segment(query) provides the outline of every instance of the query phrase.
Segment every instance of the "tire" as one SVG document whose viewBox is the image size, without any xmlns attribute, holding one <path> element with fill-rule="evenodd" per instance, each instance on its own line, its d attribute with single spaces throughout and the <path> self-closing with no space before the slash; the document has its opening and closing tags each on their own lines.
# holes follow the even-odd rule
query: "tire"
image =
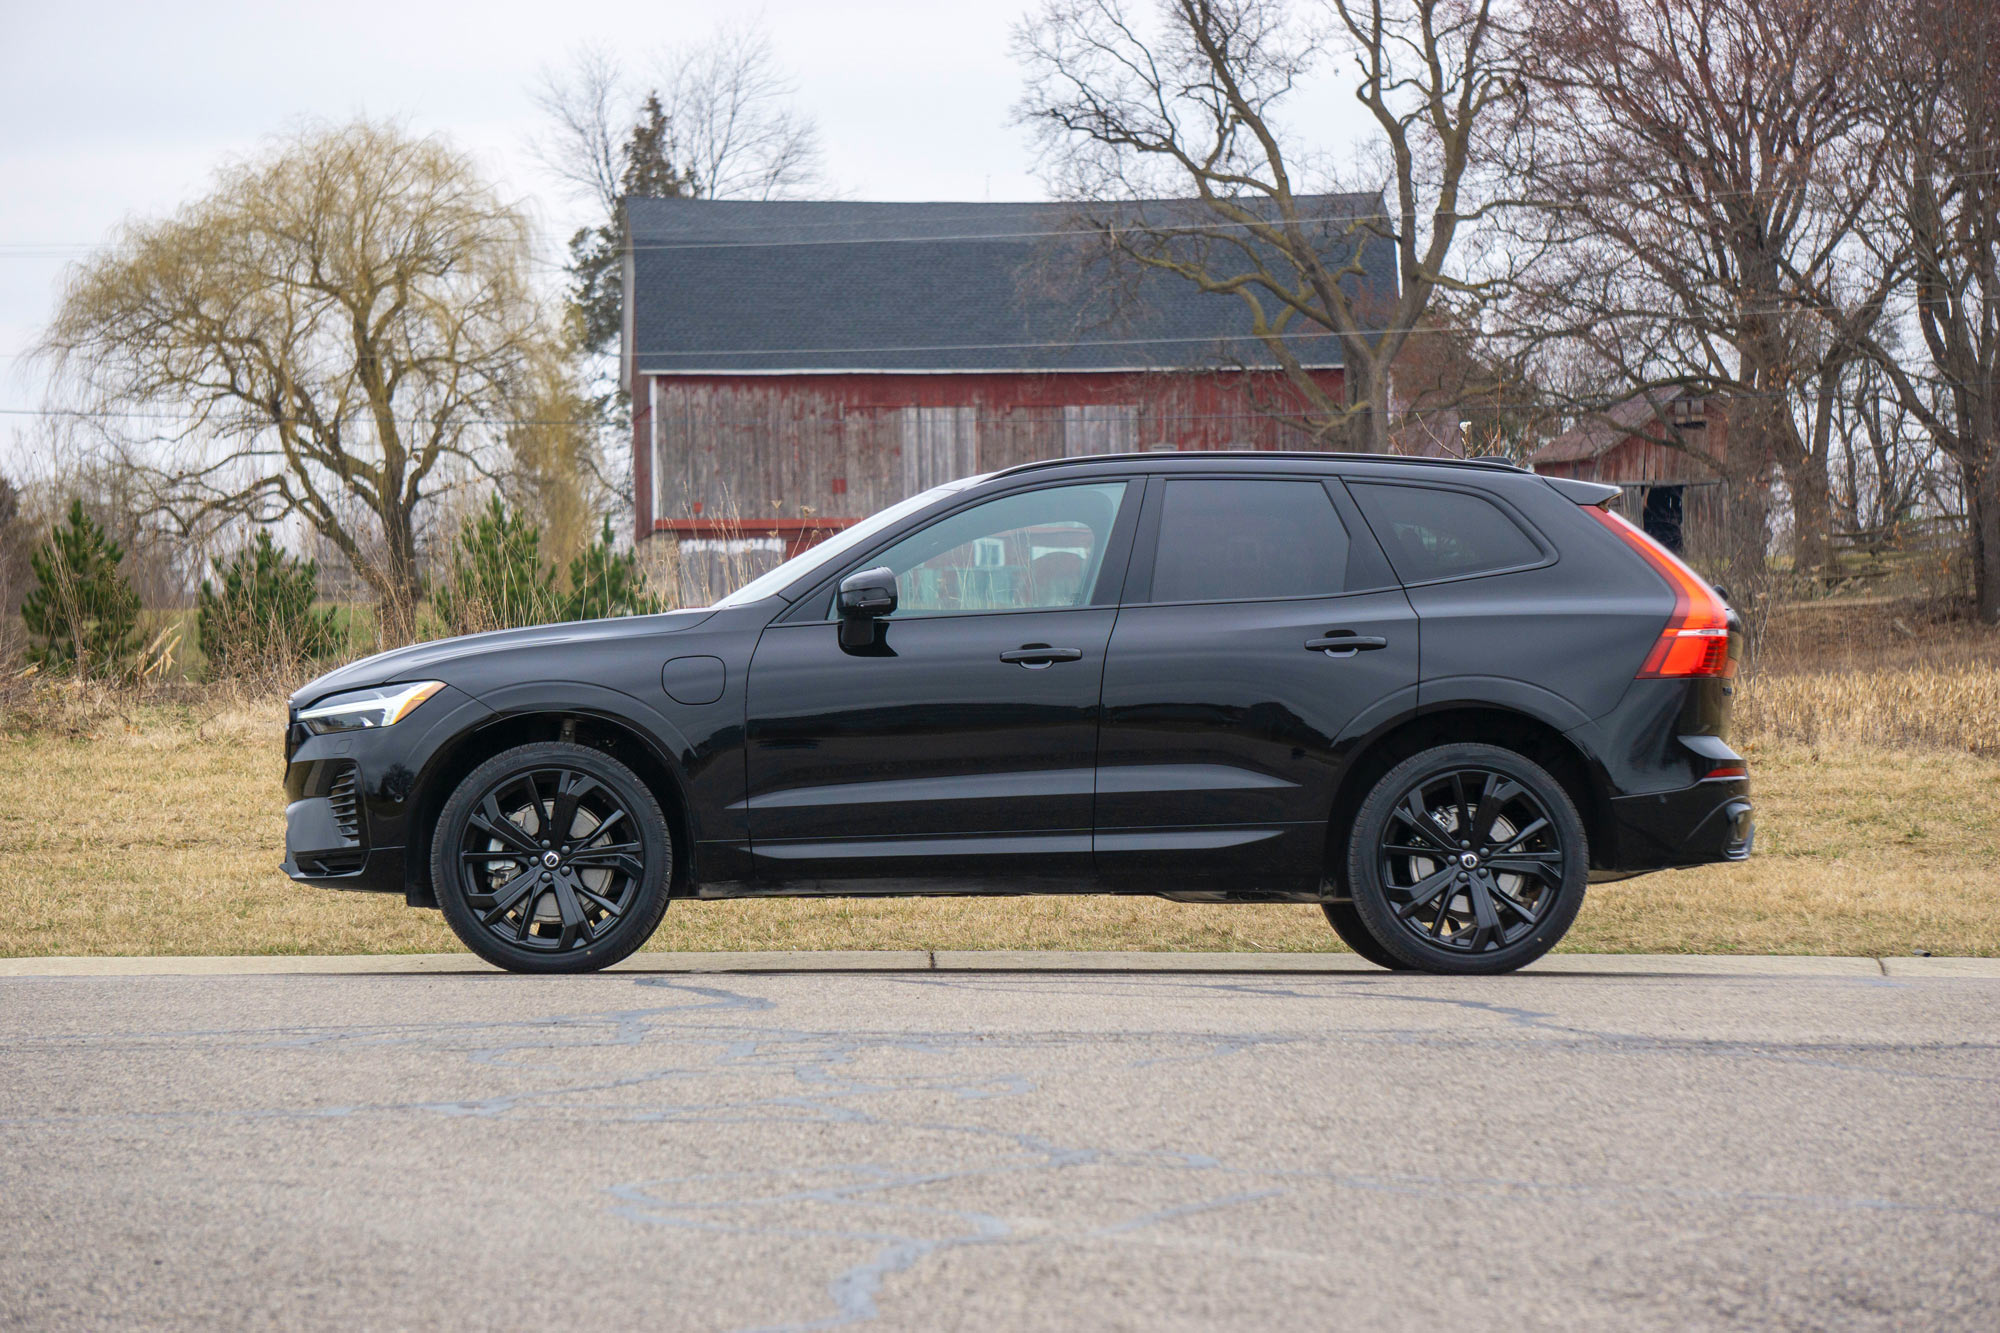
<svg viewBox="0 0 2000 1333">
<path fill-rule="evenodd" d="M 469 950 L 505 970 L 527 973 L 574 973 L 598 970 L 629 956 L 653 936 L 668 906 L 674 851 L 670 827 L 652 791 L 629 768 L 599 751 L 570 743 L 544 742 L 516 747 L 485 761 L 462 780 L 440 812 L 430 852 L 432 883 L 445 920 Z"/>
<path fill-rule="evenodd" d="M 1412 969 L 1445 974 L 1491 974 L 1515 970 L 1543 955 L 1567 933 L 1583 901 L 1588 873 L 1588 847 L 1583 824 L 1567 792 L 1546 770 L 1514 751 L 1486 744 L 1452 744 L 1432 748 L 1403 761 L 1380 779 L 1360 807 L 1347 846 L 1347 879 L 1360 923 L 1383 951 Z"/>
<path fill-rule="evenodd" d="M 1366 961 L 1392 971 L 1411 970 L 1410 966 L 1382 947 L 1362 921 L 1352 902 L 1324 902 L 1322 906 L 1327 919 L 1337 936 L 1352 952 Z"/>
</svg>

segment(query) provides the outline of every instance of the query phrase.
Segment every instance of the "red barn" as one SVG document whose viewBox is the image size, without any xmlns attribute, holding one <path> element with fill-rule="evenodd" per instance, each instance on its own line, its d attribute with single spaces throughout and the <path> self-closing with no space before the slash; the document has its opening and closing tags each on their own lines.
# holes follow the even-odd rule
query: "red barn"
<svg viewBox="0 0 2000 1333">
<path fill-rule="evenodd" d="M 671 535 L 691 557 L 727 551 L 757 569 L 879 508 L 944 480 L 1042 458 L 1134 450 L 1312 447 L 1308 436 L 1273 413 L 1293 392 L 1255 337 L 1245 302 L 1154 271 L 1119 271 L 1105 262 L 1091 216 L 1072 204 L 769 202 L 627 200 L 622 375 L 631 396 L 637 536 Z M 1380 211 L 1374 196 L 1340 195 L 1301 201 L 1331 254 L 1352 255 L 1355 217 Z M 1343 388 L 1338 342 L 1326 335 L 1296 337 L 1291 346 L 1320 386 L 1338 398 Z M 1393 258 L 1385 244 L 1363 247 L 1365 281 L 1394 290 Z"/>
<path fill-rule="evenodd" d="M 1623 401 L 1582 422 L 1534 452 L 1527 462 L 1537 473 L 1619 484 L 1624 491 L 1619 508 L 1676 550 L 1701 550 L 1718 530 L 1727 496 L 1721 479 L 1692 449 L 1723 457 L 1728 447 L 1728 418 L 1720 400 L 1703 396 L 1642 395 Z M 1688 448 L 1667 443 L 1677 436 Z"/>
</svg>

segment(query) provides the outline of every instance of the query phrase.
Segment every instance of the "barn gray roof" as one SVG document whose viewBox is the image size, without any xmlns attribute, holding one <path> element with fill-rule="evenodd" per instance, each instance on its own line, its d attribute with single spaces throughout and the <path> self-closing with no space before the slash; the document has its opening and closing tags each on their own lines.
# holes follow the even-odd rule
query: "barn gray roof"
<svg viewBox="0 0 2000 1333">
<path fill-rule="evenodd" d="M 759 373 L 861 371 L 1061 371 L 1272 365 L 1239 297 L 1204 293 L 1182 278 L 1113 260 L 1092 221 L 1110 216 L 1108 207 L 1058 203 L 956 203 L 754 202 L 632 198 L 626 201 L 631 254 L 626 365 L 643 373 Z M 1380 211 L 1377 196 L 1352 194 L 1305 197 L 1299 202 L 1329 255 L 1351 255 L 1353 219 Z M 1387 243 L 1372 239 L 1362 250 L 1367 285 L 1379 292 L 1395 292 L 1394 256 Z M 1120 216 L 1150 223 L 1206 220 L 1186 201 L 1119 205 Z M 1316 368 L 1340 365 L 1339 343 L 1323 334 L 1293 340 L 1302 363 Z"/>
</svg>

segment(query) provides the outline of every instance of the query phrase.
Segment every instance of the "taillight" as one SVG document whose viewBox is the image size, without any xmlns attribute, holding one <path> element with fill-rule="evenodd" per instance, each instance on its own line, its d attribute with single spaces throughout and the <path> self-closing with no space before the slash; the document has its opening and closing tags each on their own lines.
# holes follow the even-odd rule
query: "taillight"
<svg viewBox="0 0 2000 1333">
<path fill-rule="evenodd" d="M 1586 510 L 1642 557 L 1673 589 L 1676 603 L 1667 625 L 1638 673 L 1638 678 L 1728 677 L 1734 674 L 1734 663 L 1729 655 L 1729 633 L 1726 607 L 1711 587 L 1675 555 L 1623 517 L 1607 509 L 1590 506 Z"/>
</svg>

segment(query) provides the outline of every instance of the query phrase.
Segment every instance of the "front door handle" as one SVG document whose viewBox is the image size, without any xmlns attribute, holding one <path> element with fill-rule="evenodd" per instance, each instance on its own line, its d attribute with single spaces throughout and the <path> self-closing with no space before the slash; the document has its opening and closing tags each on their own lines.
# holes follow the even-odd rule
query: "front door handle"
<svg viewBox="0 0 2000 1333">
<path fill-rule="evenodd" d="M 1359 651 L 1387 648 L 1387 640 L 1379 636 L 1364 636 L 1341 632 L 1307 640 L 1304 645 L 1307 650 L 1324 651 L 1328 657 L 1348 657 Z"/>
<path fill-rule="evenodd" d="M 1017 649 L 1004 651 L 999 654 L 999 661 L 1018 664 L 1026 669 L 1035 670 L 1045 669 L 1053 663 L 1080 660 L 1083 655 L 1082 650 L 1071 648 L 1054 648 L 1044 644 L 1029 644 Z"/>
</svg>

